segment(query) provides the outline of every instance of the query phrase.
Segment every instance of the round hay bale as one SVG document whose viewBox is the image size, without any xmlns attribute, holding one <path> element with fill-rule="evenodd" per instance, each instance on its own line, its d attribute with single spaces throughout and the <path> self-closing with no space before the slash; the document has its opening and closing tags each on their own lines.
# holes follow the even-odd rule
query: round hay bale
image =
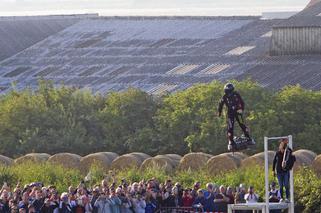
<svg viewBox="0 0 321 213">
<path fill-rule="evenodd" d="M 95 164 L 96 165 L 105 170 L 109 170 L 111 166 L 112 161 L 114 160 L 113 157 L 114 156 L 107 156 L 109 155 L 103 152 L 98 152 L 100 153 L 93 153 L 81 158 L 80 163 L 80 167 L 81 171 L 87 173 L 90 169 L 91 166 Z"/>
<path fill-rule="evenodd" d="M 118 157 L 114 160 L 113 160 L 111 165 L 111 169 L 117 170 L 121 170 L 131 168 L 139 168 L 145 159 L 148 159 L 143 155 L 141 155 L 137 153 L 133 153 L 129 154 L 126 154 Z"/>
<path fill-rule="evenodd" d="M 292 153 L 296 156 L 296 161 L 294 165 L 294 170 L 296 170 L 303 166 L 311 166 L 313 162 L 317 155 L 314 153 L 308 150 L 299 150 Z"/>
<path fill-rule="evenodd" d="M 264 157 L 264 152 L 261 152 L 246 158 L 241 162 L 241 167 L 251 167 L 257 165 L 263 167 L 264 167 L 265 162 Z M 272 165 L 275 154 L 275 152 L 273 151 L 268 151 L 268 159 L 269 165 Z"/>
<path fill-rule="evenodd" d="M 179 162 L 182 158 L 183 157 L 177 154 L 165 154 L 165 156 L 169 157 L 171 160 Z"/>
<path fill-rule="evenodd" d="M 100 152 L 104 154 L 112 161 L 118 157 L 119 155 L 117 153 L 111 152 Z"/>
<path fill-rule="evenodd" d="M 312 164 L 313 171 L 314 170 L 317 174 L 317 175 L 321 176 L 321 155 L 318 155 L 314 160 Z"/>
<path fill-rule="evenodd" d="M 211 175 L 216 175 L 225 172 L 229 171 L 234 170 L 240 167 L 241 165 L 242 160 L 246 158 L 247 156 L 241 153 L 224 153 L 216 156 L 214 156 L 207 161 L 207 172 L 208 170 Z"/>
<path fill-rule="evenodd" d="M 292 153 L 296 156 L 296 155 L 300 155 L 304 156 L 309 159 L 313 159 L 314 160 L 317 156 L 318 155 L 314 152 L 309 150 L 303 149 L 299 149 L 301 150 L 298 150 Z"/>
<path fill-rule="evenodd" d="M 46 153 L 31 153 L 27 154 L 14 160 L 15 165 L 16 164 L 19 164 L 27 162 L 41 163 L 45 162 L 49 159 L 50 155 Z"/>
<path fill-rule="evenodd" d="M 80 168 L 80 164 L 81 156 L 80 156 L 76 154 L 68 153 L 59 153 L 50 157 L 48 160 L 49 163 L 61 165 L 65 167 L 66 168 L 74 169 L 78 169 Z"/>
<path fill-rule="evenodd" d="M 205 167 L 207 162 L 212 156 L 212 155 L 207 154 L 200 152 L 196 153 L 190 153 L 185 155 L 180 161 L 178 168 L 180 170 L 199 170 Z"/>
<path fill-rule="evenodd" d="M 158 155 L 152 158 L 149 158 L 144 161 L 141 166 L 141 169 L 144 170 L 149 169 L 147 168 L 161 169 L 165 170 L 167 172 L 173 172 L 175 168 L 178 164 L 178 163 L 173 162 L 168 156 L 164 155 Z"/>
<path fill-rule="evenodd" d="M 0 165 L 5 166 L 10 166 L 14 163 L 13 159 L 10 158 L 2 155 L 0 155 Z"/>
<path fill-rule="evenodd" d="M 139 159 L 141 162 L 141 163 L 148 158 L 152 157 L 147 154 L 139 152 L 131 152 L 133 153 L 129 153 L 129 155 L 132 155 Z"/>
</svg>

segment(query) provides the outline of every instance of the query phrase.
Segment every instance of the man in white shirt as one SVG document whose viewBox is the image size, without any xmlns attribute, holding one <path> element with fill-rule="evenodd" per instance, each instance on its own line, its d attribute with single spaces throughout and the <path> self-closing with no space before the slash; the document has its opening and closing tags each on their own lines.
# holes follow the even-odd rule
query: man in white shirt
<svg viewBox="0 0 321 213">
<path fill-rule="evenodd" d="M 258 197 L 258 195 L 254 193 L 254 187 L 252 186 L 251 185 L 248 189 L 248 193 L 244 195 L 246 196 L 244 197 L 246 201 L 246 203 L 254 203 L 258 202 L 259 195 Z"/>
</svg>

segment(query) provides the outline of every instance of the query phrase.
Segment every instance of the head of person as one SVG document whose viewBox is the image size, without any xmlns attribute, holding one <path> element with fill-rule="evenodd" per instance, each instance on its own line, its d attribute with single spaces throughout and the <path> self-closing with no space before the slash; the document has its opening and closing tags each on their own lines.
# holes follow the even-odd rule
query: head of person
<svg viewBox="0 0 321 213">
<path fill-rule="evenodd" d="M 224 89 L 224 93 L 227 95 L 229 95 L 233 93 L 234 89 L 234 85 L 231 83 L 227 83 L 226 85 L 225 83 Z"/>
<path fill-rule="evenodd" d="M 233 195 L 233 188 L 230 186 L 228 186 L 226 190 L 226 194 L 229 195 Z"/>
<path fill-rule="evenodd" d="M 222 185 L 219 187 L 220 193 L 225 194 L 226 193 L 226 189 L 224 185 Z"/>
<path fill-rule="evenodd" d="M 207 183 L 206 186 L 208 192 L 213 192 L 214 187 L 212 183 Z"/>
<path fill-rule="evenodd" d="M 239 192 L 241 193 L 245 193 L 246 192 L 246 188 L 244 184 L 240 184 L 239 187 Z"/>
<path fill-rule="evenodd" d="M 280 142 L 279 147 L 279 151 L 283 153 L 285 150 L 287 146 L 288 142 L 288 140 L 286 139 L 282 139 Z"/>
<path fill-rule="evenodd" d="M 99 186 L 98 186 L 94 187 L 94 188 L 92 192 L 92 194 L 94 197 L 98 197 L 100 193 L 100 189 Z"/>
<path fill-rule="evenodd" d="M 200 189 L 200 184 L 201 186 L 200 182 L 196 182 L 194 185 L 194 190 L 196 190 L 196 191 Z"/>
<path fill-rule="evenodd" d="M 139 190 L 139 184 L 136 182 L 135 181 L 132 185 L 132 191 L 134 192 L 138 192 Z"/>
<path fill-rule="evenodd" d="M 2 201 L 7 202 L 9 199 L 9 192 L 6 190 L 4 190 L 1 195 L 1 197 Z"/>
<path fill-rule="evenodd" d="M 176 196 L 178 196 L 179 192 L 179 190 L 177 186 L 174 186 L 172 189 L 172 194 Z"/>
<path fill-rule="evenodd" d="M 68 189 L 69 194 L 71 194 L 71 195 L 75 193 L 75 190 L 73 186 L 69 186 Z"/>
<path fill-rule="evenodd" d="M 271 182 L 270 187 L 271 190 L 275 190 L 276 186 L 276 184 L 273 180 L 273 182 Z"/>
<path fill-rule="evenodd" d="M 185 189 L 183 192 L 183 196 L 185 197 L 190 195 L 190 189 Z"/>
<path fill-rule="evenodd" d="M 65 192 L 61 194 L 60 198 L 62 202 L 67 203 L 68 203 L 68 193 Z"/>
<path fill-rule="evenodd" d="M 204 197 L 204 194 L 202 189 L 200 189 L 197 191 L 198 197 Z"/>
<path fill-rule="evenodd" d="M 116 196 L 116 189 L 114 188 L 110 188 L 110 195 L 112 196 Z"/>
<path fill-rule="evenodd" d="M 24 192 L 22 196 L 22 200 L 24 203 L 28 203 L 29 201 L 29 193 L 28 192 Z"/>
</svg>

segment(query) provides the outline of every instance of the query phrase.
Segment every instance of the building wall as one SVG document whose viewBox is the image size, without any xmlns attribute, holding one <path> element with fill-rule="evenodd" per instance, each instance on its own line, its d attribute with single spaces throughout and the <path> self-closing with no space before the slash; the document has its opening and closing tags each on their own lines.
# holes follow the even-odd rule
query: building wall
<svg viewBox="0 0 321 213">
<path fill-rule="evenodd" d="M 302 55 L 321 54 L 321 27 L 274 27 L 272 31 L 272 38 L 271 42 L 270 55 Z"/>
</svg>

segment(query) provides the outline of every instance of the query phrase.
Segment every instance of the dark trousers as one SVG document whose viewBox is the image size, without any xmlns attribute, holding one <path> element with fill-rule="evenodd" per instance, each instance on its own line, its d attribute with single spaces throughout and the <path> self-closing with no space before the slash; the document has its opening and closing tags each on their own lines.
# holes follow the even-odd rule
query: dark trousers
<svg viewBox="0 0 321 213">
<path fill-rule="evenodd" d="M 290 195 L 290 188 L 289 184 L 290 172 L 288 171 L 284 172 L 281 172 L 277 174 L 278 181 L 280 188 L 280 193 L 282 200 L 283 198 L 283 188 L 285 188 L 286 198 L 289 199 Z"/>
<path fill-rule="evenodd" d="M 228 139 L 229 141 L 233 141 L 234 135 L 234 128 L 235 120 L 237 121 L 244 134 L 245 137 L 249 137 L 249 131 L 245 124 L 244 125 L 244 120 L 242 114 L 240 114 L 236 112 L 231 112 L 233 113 L 228 113 L 227 133 Z"/>
</svg>

